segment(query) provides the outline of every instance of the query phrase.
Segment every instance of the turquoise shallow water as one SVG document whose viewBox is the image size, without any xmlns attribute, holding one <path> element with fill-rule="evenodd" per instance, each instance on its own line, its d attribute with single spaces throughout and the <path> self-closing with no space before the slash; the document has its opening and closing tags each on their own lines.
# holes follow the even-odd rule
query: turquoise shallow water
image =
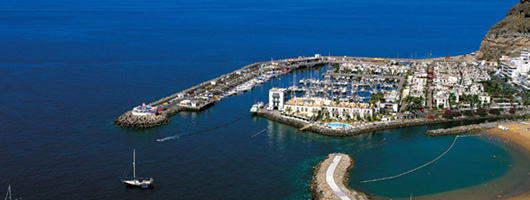
<svg viewBox="0 0 530 200">
<path fill-rule="evenodd" d="M 464 188 L 492 180 L 505 174 L 510 170 L 508 166 L 513 163 L 513 158 L 502 146 L 487 142 L 477 137 L 467 137 L 458 139 L 453 148 L 441 159 L 426 167 L 398 178 L 378 182 L 366 183 L 358 183 L 363 180 L 396 175 L 422 165 L 434 159 L 450 146 L 455 136 L 446 136 L 438 138 L 431 138 L 418 134 L 422 128 L 417 127 L 405 129 L 396 130 L 396 134 L 400 134 L 405 136 L 386 136 L 385 146 L 374 147 L 369 151 L 361 151 L 355 157 L 359 164 L 352 172 L 351 181 L 352 187 L 362 189 L 381 196 L 393 198 L 406 198 L 412 193 L 417 196 L 436 193 Z M 406 141 L 395 142 L 401 140 L 406 137 Z"/>
<path fill-rule="evenodd" d="M 0 0 L 0 70 L 0 111 L 0 134 L 0 188 L 12 184 L 14 196 L 26 199 L 306 199 L 310 197 L 308 188 L 312 167 L 329 153 L 342 152 L 350 154 L 358 160 L 352 175 L 352 186 L 376 195 L 402 197 L 412 191 L 419 194 L 437 193 L 462 187 L 482 185 L 493 178 L 483 175 L 490 171 L 498 177 L 503 174 L 518 183 L 524 184 L 523 170 L 518 168 L 506 169 L 501 167 L 512 160 L 516 163 L 524 158 L 515 153 L 504 155 L 497 144 L 480 138 L 461 139 L 447 156 L 422 171 L 392 181 L 403 189 L 398 189 L 388 182 L 360 185 L 358 180 L 396 173 L 432 159 L 447 147 L 451 138 L 429 138 L 420 133 L 429 127 L 418 127 L 345 138 L 331 138 L 304 132 L 257 117 L 250 117 L 249 110 L 254 101 L 267 101 L 267 91 L 272 86 L 286 86 L 292 78 L 284 77 L 257 88 L 250 92 L 223 100 L 207 111 L 199 113 L 181 113 L 171 118 L 172 123 L 163 127 L 146 130 L 128 130 L 115 127 L 112 122 L 115 118 L 143 101 L 150 102 L 254 62 L 283 58 L 320 54 L 384 57 L 425 57 L 432 51 L 433 56 L 455 55 L 475 51 L 490 26 L 504 17 L 507 10 L 518 2 L 494 0 L 480 1 L 422 1 L 410 0 L 342 1 L 246 1 L 234 0 L 168 1 L 162 0 L 72 1 Z M 155 176 L 155 187 L 151 190 L 126 189 L 119 181 L 126 167 L 130 165 L 132 148 L 136 148 L 138 175 Z M 179 139 L 158 143 L 157 139 L 179 134 Z M 486 154 L 502 154 L 495 163 Z M 297 78 L 310 77 L 310 72 L 298 73 Z M 418 192 L 413 186 L 425 188 Z M 266 132 L 251 136 L 266 128 Z M 471 190 L 472 195 L 482 190 Z"/>
</svg>

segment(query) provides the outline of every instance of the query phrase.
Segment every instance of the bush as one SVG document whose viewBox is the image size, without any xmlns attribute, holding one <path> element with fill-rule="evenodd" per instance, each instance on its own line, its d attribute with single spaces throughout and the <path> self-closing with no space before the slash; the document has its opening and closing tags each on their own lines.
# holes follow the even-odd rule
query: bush
<svg viewBox="0 0 530 200">
<path fill-rule="evenodd" d="M 436 119 L 436 117 L 432 115 L 428 115 L 427 118 L 428 119 L 432 119 L 432 120 Z"/>
<path fill-rule="evenodd" d="M 473 114 L 477 115 L 482 116 L 482 117 L 487 115 L 486 111 L 482 108 L 478 108 L 480 109 L 476 109 L 478 110 Z"/>
<path fill-rule="evenodd" d="M 443 117 L 449 119 L 453 119 L 454 115 L 453 117 L 453 112 L 450 110 L 446 110 L 444 114 L 443 113 Z"/>
<path fill-rule="evenodd" d="M 489 112 L 490 114 L 499 115 L 500 114 L 500 110 L 498 109 L 490 109 Z"/>
<path fill-rule="evenodd" d="M 510 114 L 515 114 L 516 112 L 517 111 L 513 108 L 510 108 L 509 111 Z"/>
<path fill-rule="evenodd" d="M 469 117 L 473 116 L 473 112 L 471 110 L 467 110 L 465 111 L 464 112 L 465 117 L 466 116 L 471 116 Z"/>
<path fill-rule="evenodd" d="M 455 117 L 459 117 L 463 115 L 460 113 L 461 112 L 456 111 L 454 112 L 453 113 L 454 118 Z"/>
</svg>

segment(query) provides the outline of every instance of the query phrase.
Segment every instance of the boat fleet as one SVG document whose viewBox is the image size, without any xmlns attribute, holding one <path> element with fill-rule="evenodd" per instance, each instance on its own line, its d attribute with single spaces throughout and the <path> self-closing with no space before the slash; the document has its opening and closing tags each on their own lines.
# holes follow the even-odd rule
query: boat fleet
<svg viewBox="0 0 530 200">
<path fill-rule="evenodd" d="M 353 78 L 345 77 L 332 77 L 324 74 L 325 80 L 321 80 L 310 78 L 298 80 L 299 85 L 293 85 L 287 88 L 287 92 L 302 93 L 312 96 L 320 97 L 337 100 L 346 100 L 344 101 L 353 100 L 359 102 L 364 102 L 368 100 L 371 94 L 374 94 L 379 92 L 386 93 L 390 93 L 387 97 L 396 96 L 391 94 L 397 90 L 399 83 L 399 79 L 378 77 L 357 77 Z"/>
<path fill-rule="evenodd" d="M 222 98 L 232 96 L 237 94 L 246 92 L 252 90 L 255 86 L 260 85 L 268 81 L 273 78 L 289 73 L 291 71 L 280 71 L 282 72 L 276 71 L 270 71 L 268 72 L 260 75 L 244 83 L 239 85 L 235 88 L 227 91 L 227 92 L 223 94 Z"/>
</svg>

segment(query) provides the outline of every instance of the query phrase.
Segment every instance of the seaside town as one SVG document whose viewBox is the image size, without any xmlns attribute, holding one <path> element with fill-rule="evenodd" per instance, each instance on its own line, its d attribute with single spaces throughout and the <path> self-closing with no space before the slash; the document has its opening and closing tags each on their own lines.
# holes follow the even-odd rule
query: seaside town
<svg viewBox="0 0 530 200">
<path fill-rule="evenodd" d="M 523 121 L 530 116 L 528 109 L 530 102 L 527 97 L 529 81 L 528 49 L 524 48 L 518 57 L 503 57 L 497 62 L 489 62 L 477 59 L 476 52 L 460 56 L 418 60 L 321 56 L 319 53 L 311 57 L 301 57 L 253 64 L 146 105 L 145 102 L 115 120 L 116 125 L 127 128 L 148 128 L 167 124 L 171 116 L 182 111 L 201 112 L 223 99 L 249 91 L 255 87 L 283 76 L 291 77 L 288 85 L 281 87 L 272 87 L 268 92 L 268 99 L 253 104 L 250 110 L 250 114 L 261 116 L 270 120 L 292 126 L 302 131 L 308 131 L 323 135 L 344 137 L 382 130 L 413 126 L 451 122 L 472 121 L 471 124 L 442 129 L 427 130 L 423 134 L 434 137 L 439 136 L 456 135 L 452 143 L 446 151 L 434 159 L 420 166 L 396 175 L 365 180 L 359 183 L 377 182 L 397 178 L 421 169 L 435 162 L 451 150 L 459 138 L 459 134 L 466 134 L 485 131 L 492 135 L 507 141 L 512 140 L 526 148 L 530 148 L 529 135 L 520 135 L 520 131 L 530 131 L 529 123 Z M 349 154 L 333 153 L 314 167 L 310 188 L 314 199 L 371 199 L 367 194 L 347 187 L 348 174 L 353 165 L 353 159 Z M 304 69 L 320 69 L 318 74 L 300 79 L 296 79 L 297 71 Z M 176 135 L 157 139 L 157 143 L 180 138 Z M 153 178 L 136 183 L 143 186 L 150 184 Z M 503 191 L 499 191 L 496 198 L 500 199 L 504 197 Z M 267 130 L 265 129 L 251 135 L 254 137 Z"/>
<path fill-rule="evenodd" d="M 157 126 L 169 123 L 168 117 L 182 111 L 200 111 L 206 109 L 217 101 L 251 90 L 255 87 L 277 77 L 291 75 L 292 79 L 288 86 L 269 89 L 269 99 L 262 99 L 250 108 L 250 112 L 306 130 L 318 133 L 335 132 L 337 136 L 358 134 L 371 131 L 375 128 L 426 124 L 450 120 L 489 119 L 501 119 L 526 113 L 527 107 L 530 103 L 525 97 L 530 94 L 527 90 L 530 81 L 528 60 L 530 55 L 527 49 L 522 49 L 519 57 L 503 57 L 497 62 L 477 61 L 475 53 L 467 54 L 462 56 L 420 60 L 402 59 L 362 58 L 322 56 L 318 54 L 311 57 L 302 57 L 252 64 L 235 71 L 147 105 L 138 106 L 115 121 L 116 124 L 124 127 L 146 127 Z M 309 78 L 296 79 L 295 70 L 306 68 L 319 68 L 327 66 L 327 71 Z M 295 120 L 299 122 L 286 122 Z"/>
<path fill-rule="evenodd" d="M 2 56 L 4 107 L 4 129 L 2 185 L 7 186 L 5 199 L 87 199 L 227 199 L 406 200 L 467 199 L 530 200 L 530 31 L 530 0 L 496 1 L 307 1 L 301 2 L 279 1 L 75 1 L 67 3 L 53 0 L 44 2 L 10 1 L 2 3 L 3 41 L 6 51 Z M 489 27 L 484 38 L 476 38 Z"/>
<path fill-rule="evenodd" d="M 218 77 L 146 105 L 145 102 L 120 116 L 113 122 L 118 126 L 126 128 L 148 128 L 170 124 L 170 117 L 182 111 L 200 112 L 209 108 L 218 101 L 253 90 L 256 87 L 269 82 L 267 99 L 254 99 L 255 103 L 249 108 L 250 114 L 262 117 L 272 121 L 288 125 L 299 130 L 327 136 L 343 137 L 364 134 L 370 134 L 377 131 L 415 126 L 456 122 L 457 126 L 427 130 L 422 134 L 433 137 L 453 135 L 452 143 L 442 154 L 420 166 L 395 175 L 374 178 L 360 181 L 361 184 L 395 179 L 426 167 L 443 157 L 450 152 L 462 134 L 485 133 L 505 143 L 513 141 L 530 151 L 530 135 L 521 133 L 530 132 L 530 113 L 528 109 L 530 105 L 530 51 L 527 45 L 521 45 L 517 48 L 508 45 L 504 50 L 499 50 L 498 45 L 504 41 L 491 39 L 489 31 L 479 51 L 459 56 L 417 59 L 391 58 L 377 58 L 336 56 L 316 54 L 310 57 L 301 56 L 293 58 L 254 63 L 235 71 Z M 345 153 L 332 153 L 313 168 L 313 175 L 309 186 L 313 199 L 352 199 L 363 200 L 372 198 L 366 193 L 352 189 L 348 185 L 349 170 L 353 167 L 354 158 Z M 180 138 L 175 135 L 155 140 L 161 142 Z M 503 190 L 499 190 L 495 197 L 499 200 L 507 196 Z M 525 199 L 530 198 L 530 193 L 510 195 Z M 251 136 L 252 138 L 268 130 L 264 129 Z M 527 1 L 521 1 L 521 5 L 528 6 Z M 282 76 L 284 81 L 280 83 Z"/>
</svg>

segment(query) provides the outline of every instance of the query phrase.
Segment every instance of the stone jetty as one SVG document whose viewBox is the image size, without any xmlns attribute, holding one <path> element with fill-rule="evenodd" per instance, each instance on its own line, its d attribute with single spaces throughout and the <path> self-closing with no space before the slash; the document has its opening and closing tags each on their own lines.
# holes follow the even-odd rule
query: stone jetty
<svg viewBox="0 0 530 200">
<path fill-rule="evenodd" d="M 116 125 L 125 128 L 149 128 L 169 124 L 170 120 L 169 119 L 166 115 L 157 115 L 141 116 L 137 116 L 133 115 L 131 111 L 128 111 L 116 119 L 114 122 Z"/>
<path fill-rule="evenodd" d="M 498 126 L 498 122 L 488 122 L 490 123 L 485 123 L 468 125 L 460 126 L 444 129 L 439 129 L 431 130 L 424 132 L 425 135 L 432 136 L 437 136 L 452 135 L 459 134 L 472 133 L 480 131 L 487 130 L 494 128 Z"/>
<path fill-rule="evenodd" d="M 317 54 L 313 57 L 302 57 L 273 61 L 253 63 L 235 71 L 201 83 L 192 87 L 166 97 L 164 97 L 147 105 L 150 106 L 160 108 L 161 112 L 156 115 L 144 116 L 133 115 L 130 111 L 126 112 L 114 120 L 114 124 L 120 127 L 127 128 L 150 128 L 165 125 L 170 122 L 169 118 L 179 112 L 184 111 L 199 112 L 209 108 L 217 101 L 229 96 L 227 93 L 241 85 L 266 75 L 275 74 L 286 74 L 293 70 L 309 67 L 318 66 L 322 66 L 327 63 L 324 58 Z"/>
<path fill-rule="evenodd" d="M 530 114 L 521 112 L 517 114 L 493 115 L 482 116 L 464 117 L 449 119 L 444 118 L 430 119 L 423 118 L 421 119 L 399 120 L 384 122 L 378 122 L 367 124 L 361 126 L 343 129 L 335 129 L 327 126 L 321 122 L 315 122 L 310 126 L 305 128 L 304 131 L 308 131 L 327 136 L 343 137 L 356 135 L 378 131 L 400 128 L 415 126 L 427 125 L 444 123 L 465 121 L 486 120 L 513 119 L 529 118 Z M 256 113 L 258 115 L 264 117 L 270 120 L 292 126 L 299 129 L 307 125 L 310 121 L 295 118 L 283 115 L 278 111 L 268 111 L 264 109 Z"/>
<path fill-rule="evenodd" d="M 345 154 L 339 153 L 331 153 L 326 159 L 322 160 L 319 164 L 314 167 L 310 188 L 313 199 L 332 200 L 342 200 L 346 199 L 357 200 L 366 200 L 370 198 L 367 195 L 363 193 L 355 191 L 348 186 L 349 176 L 349 171 L 353 168 L 354 164 L 353 158 Z"/>
</svg>

